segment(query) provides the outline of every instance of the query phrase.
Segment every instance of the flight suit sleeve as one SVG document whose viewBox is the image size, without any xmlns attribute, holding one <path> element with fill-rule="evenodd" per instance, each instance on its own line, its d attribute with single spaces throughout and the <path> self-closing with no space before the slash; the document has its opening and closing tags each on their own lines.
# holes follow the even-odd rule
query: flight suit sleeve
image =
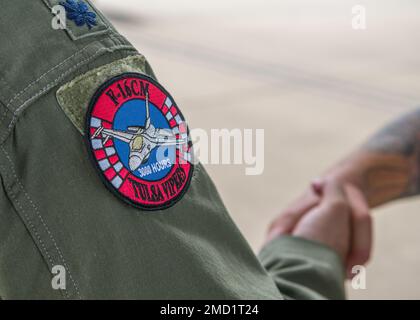
<svg viewBox="0 0 420 320">
<path fill-rule="evenodd" d="M 265 245 L 259 254 L 259 258 L 261 262 L 275 282 L 279 290 L 286 299 L 345 299 L 345 292 L 344 287 L 345 275 L 342 262 L 337 254 L 329 248 L 321 244 L 298 237 L 284 236 L 280 236 Z"/>
<path fill-rule="evenodd" d="M 97 92 L 109 87 L 109 82 L 128 74 L 155 81 L 150 67 L 143 56 L 107 22 L 106 18 L 88 1 L 77 1 L 86 18 L 96 16 L 96 25 L 81 25 L 69 18 L 65 29 L 52 28 L 53 10 L 60 0 L 21 1 L 3 1 L 0 28 L 5 34 L 0 51 L 0 248 L 0 297 L 6 299 L 282 299 L 280 292 L 291 298 L 339 298 L 344 297 L 338 259 L 329 249 L 298 239 L 280 237 L 265 247 L 260 256 L 271 277 L 267 273 L 230 217 L 211 179 L 201 165 L 195 165 L 188 186 L 177 203 L 151 211 L 132 204 L 116 194 L 120 175 L 128 182 L 127 187 L 139 199 L 158 202 L 162 193 L 173 194 L 187 174 L 181 171 L 169 181 L 156 176 L 152 186 L 133 184 L 128 180 L 129 154 L 115 149 L 107 138 L 92 143 L 98 121 L 109 129 L 117 124 L 115 106 L 111 98 L 104 105 L 111 111 L 100 114 L 103 118 L 88 117 Z M 180 131 L 176 108 L 169 108 L 170 99 L 156 83 L 154 97 L 160 99 L 159 107 L 151 117 L 157 128 L 165 129 L 172 124 Z M 138 110 L 126 114 L 123 128 L 143 126 L 143 112 Z M 143 96 L 130 98 L 138 108 Z M 120 86 L 120 97 L 132 97 Z M 67 0 L 67 5 L 73 8 L 76 2 Z"/>
</svg>

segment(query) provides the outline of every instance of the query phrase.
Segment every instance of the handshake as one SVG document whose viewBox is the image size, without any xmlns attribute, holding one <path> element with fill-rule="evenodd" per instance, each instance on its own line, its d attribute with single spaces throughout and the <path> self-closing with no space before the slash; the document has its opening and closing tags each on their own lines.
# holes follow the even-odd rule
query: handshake
<svg viewBox="0 0 420 320">
<path fill-rule="evenodd" d="M 372 244 L 372 220 L 369 212 L 371 208 L 398 199 L 420 194 L 420 109 L 401 117 L 382 129 L 372 137 L 358 150 L 350 155 L 327 172 L 324 177 L 312 183 L 308 190 L 280 214 L 278 218 L 273 221 L 268 230 L 267 242 L 280 235 L 289 235 L 305 238 L 328 246 L 337 252 L 344 264 L 350 279 L 352 266 L 365 264 L 369 260 Z"/>
<path fill-rule="evenodd" d="M 351 277 L 351 270 L 354 265 L 363 265 L 369 260 L 372 243 L 372 222 L 366 198 L 362 191 L 354 184 L 334 178 L 326 177 L 325 179 L 314 181 L 305 193 L 284 210 L 276 220 L 270 225 L 267 237 L 267 242 L 280 235 L 288 235 L 297 236 L 323 244 L 334 250 L 341 258 L 346 267 L 348 277 Z"/>
</svg>

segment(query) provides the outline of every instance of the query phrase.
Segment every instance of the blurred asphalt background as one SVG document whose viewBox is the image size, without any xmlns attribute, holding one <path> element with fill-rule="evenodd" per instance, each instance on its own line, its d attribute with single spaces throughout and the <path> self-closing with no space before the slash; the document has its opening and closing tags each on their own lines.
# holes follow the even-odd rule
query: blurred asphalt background
<svg viewBox="0 0 420 320">
<path fill-rule="evenodd" d="M 189 122 L 190 128 L 265 128 L 265 172 L 259 176 L 245 176 L 244 166 L 208 165 L 207 167 L 235 221 L 255 250 L 261 247 L 267 225 L 281 208 L 303 191 L 308 181 L 358 145 L 370 134 L 392 118 L 420 104 L 420 18 L 420 2 L 416 0 L 371 0 L 367 1 L 301 0 L 202 0 L 154 1 L 136 0 L 96 0 L 96 4 L 125 36 L 147 57 L 160 81 L 172 94 Z M 373 259 L 367 270 L 367 290 L 347 289 L 352 299 L 380 298 L 389 299 L 420 298 L 419 274 L 420 264 L 420 198 L 379 208 L 375 213 L 375 245 Z M 367 30 L 352 30 L 352 7 L 359 4 L 365 5 L 367 10 Z"/>
</svg>

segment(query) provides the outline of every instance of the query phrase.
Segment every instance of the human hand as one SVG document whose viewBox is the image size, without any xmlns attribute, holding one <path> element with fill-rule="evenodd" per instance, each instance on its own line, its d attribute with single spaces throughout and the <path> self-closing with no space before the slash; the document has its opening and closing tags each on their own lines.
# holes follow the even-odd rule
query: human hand
<svg viewBox="0 0 420 320">
<path fill-rule="evenodd" d="M 298 235 L 296 229 L 301 222 L 305 223 L 299 226 L 298 233 L 302 232 L 303 226 L 311 228 L 310 224 L 314 224 L 313 229 L 316 233 L 320 232 L 320 226 L 330 228 L 326 233 L 330 238 L 312 239 L 321 242 L 332 247 L 341 255 L 346 266 L 348 277 L 352 276 L 351 270 L 354 265 L 363 265 L 368 261 L 370 254 L 372 243 L 372 223 L 367 202 L 362 192 L 355 184 L 349 183 L 339 179 L 325 179 L 324 181 L 320 180 L 313 182 L 310 188 L 284 211 L 270 226 L 267 238 L 267 242 L 279 235 L 284 234 Z M 346 250 L 345 242 L 348 240 L 345 234 L 339 234 L 335 233 L 336 227 L 332 224 L 327 223 L 325 219 L 330 219 L 334 224 L 336 217 L 342 224 L 345 219 L 344 215 L 350 211 L 350 222 L 348 231 L 350 231 L 349 246 Z M 314 237 L 318 236 L 307 231 L 309 237 Z M 344 241 L 344 243 L 340 243 L 336 237 Z M 336 212 L 338 217 L 333 216 Z"/>
<path fill-rule="evenodd" d="M 286 234 L 291 234 L 296 225 L 306 212 L 307 212 L 316 206 L 320 203 L 322 197 L 322 193 L 323 183 L 317 180 L 312 182 L 311 186 L 300 196 L 294 201 L 286 207 L 274 221 L 270 224 L 266 239 L 266 243 L 272 240 L 279 235 Z"/>
<path fill-rule="evenodd" d="M 323 197 L 319 205 L 307 212 L 298 222 L 291 233 L 291 235 L 300 237 L 323 244 L 329 247 L 335 251 L 345 264 L 350 249 L 351 233 L 351 208 L 349 205 L 343 188 L 333 182 L 324 185 L 323 193 Z"/>
</svg>

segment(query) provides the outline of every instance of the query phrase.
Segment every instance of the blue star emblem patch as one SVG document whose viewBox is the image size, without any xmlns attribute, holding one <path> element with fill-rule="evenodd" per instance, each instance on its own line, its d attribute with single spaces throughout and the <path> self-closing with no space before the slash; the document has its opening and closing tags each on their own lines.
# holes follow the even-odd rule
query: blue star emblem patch
<svg viewBox="0 0 420 320">
<path fill-rule="evenodd" d="M 79 1 L 73 0 L 67 0 L 59 3 L 64 7 L 66 11 L 66 15 L 68 19 L 73 21 L 77 26 L 81 27 L 85 25 L 90 29 L 97 24 L 96 19 L 96 14 L 90 11 L 89 6 L 84 2 L 80 0 Z"/>
</svg>

